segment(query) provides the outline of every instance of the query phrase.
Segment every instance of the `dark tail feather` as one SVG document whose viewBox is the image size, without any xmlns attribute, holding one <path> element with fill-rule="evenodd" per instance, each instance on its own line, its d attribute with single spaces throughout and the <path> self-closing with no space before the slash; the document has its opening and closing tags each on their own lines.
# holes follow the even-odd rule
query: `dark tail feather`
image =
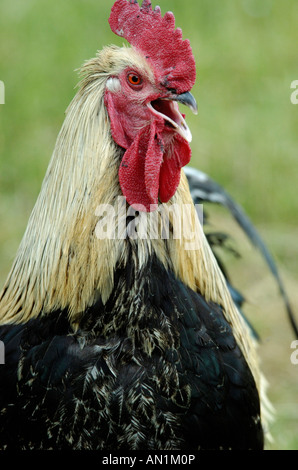
<svg viewBox="0 0 298 470">
<path fill-rule="evenodd" d="M 262 239 L 247 216 L 242 209 L 220 185 L 213 180 L 206 174 L 196 169 L 189 167 L 185 167 L 184 170 L 188 180 L 191 194 L 195 204 L 206 202 L 210 202 L 222 205 L 228 209 L 234 218 L 255 247 L 260 251 L 268 266 L 278 285 L 279 291 L 284 301 L 288 317 L 292 328 L 296 338 L 298 338 L 298 327 L 285 289 L 277 268 L 275 263 L 271 255 Z"/>
</svg>

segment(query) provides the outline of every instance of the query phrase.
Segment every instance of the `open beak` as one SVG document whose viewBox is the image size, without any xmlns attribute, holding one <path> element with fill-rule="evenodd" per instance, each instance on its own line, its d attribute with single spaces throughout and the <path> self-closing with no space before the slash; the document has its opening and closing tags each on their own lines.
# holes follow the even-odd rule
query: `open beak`
<svg viewBox="0 0 298 470">
<path fill-rule="evenodd" d="M 182 103 L 190 108 L 195 115 L 198 112 L 196 100 L 190 92 L 186 92 L 179 95 L 175 94 L 170 96 L 172 97 L 160 98 L 149 103 L 148 102 L 148 106 L 155 115 L 162 116 L 166 123 L 168 125 L 174 128 L 176 132 L 180 134 L 186 141 L 191 142 L 192 136 L 189 128 L 185 120 L 179 110 L 178 102 Z"/>
</svg>

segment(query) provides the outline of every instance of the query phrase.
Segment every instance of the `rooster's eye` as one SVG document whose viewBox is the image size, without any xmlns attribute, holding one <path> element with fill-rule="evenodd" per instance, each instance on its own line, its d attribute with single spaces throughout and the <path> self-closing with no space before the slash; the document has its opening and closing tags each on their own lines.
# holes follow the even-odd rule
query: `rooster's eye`
<svg viewBox="0 0 298 470">
<path fill-rule="evenodd" d="M 135 73 L 129 73 L 127 76 L 128 83 L 133 86 L 138 87 L 142 84 L 142 80 L 140 76 Z"/>
</svg>

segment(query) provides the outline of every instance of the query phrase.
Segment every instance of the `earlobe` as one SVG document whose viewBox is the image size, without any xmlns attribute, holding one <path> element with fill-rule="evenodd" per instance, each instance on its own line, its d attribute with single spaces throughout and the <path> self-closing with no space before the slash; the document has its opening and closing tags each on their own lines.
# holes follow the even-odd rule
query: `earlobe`
<svg viewBox="0 0 298 470">
<path fill-rule="evenodd" d="M 115 93 L 119 91 L 121 86 L 120 81 L 118 78 L 114 77 L 111 77 L 107 80 L 106 84 L 106 88 L 113 93 Z"/>
</svg>

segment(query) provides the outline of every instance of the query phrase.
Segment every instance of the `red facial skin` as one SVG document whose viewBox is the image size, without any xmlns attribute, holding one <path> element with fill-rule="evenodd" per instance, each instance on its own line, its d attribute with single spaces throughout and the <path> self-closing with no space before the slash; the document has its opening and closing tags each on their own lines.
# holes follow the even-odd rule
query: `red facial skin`
<svg viewBox="0 0 298 470">
<path fill-rule="evenodd" d="M 151 102 L 158 99 L 171 98 L 171 93 L 165 88 L 153 84 L 136 70 L 126 69 L 114 80 L 119 80 L 118 86 L 110 89 L 107 85 L 105 96 L 105 103 L 110 119 L 112 137 L 117 144 L 126 150 L 120 164 L 119 173 L 119 180 L 122 192 L 129 204 L 139 210 L 149 211 L 156 209 L 158 202 L 168 202 L 175 193 L 180 181 L 181 167 L 190 162 L 191 152 L 188 142 L 157 112 L 150 106 Z M 166 111 L 168 100 L 164 102 Z"/>
</svg>

